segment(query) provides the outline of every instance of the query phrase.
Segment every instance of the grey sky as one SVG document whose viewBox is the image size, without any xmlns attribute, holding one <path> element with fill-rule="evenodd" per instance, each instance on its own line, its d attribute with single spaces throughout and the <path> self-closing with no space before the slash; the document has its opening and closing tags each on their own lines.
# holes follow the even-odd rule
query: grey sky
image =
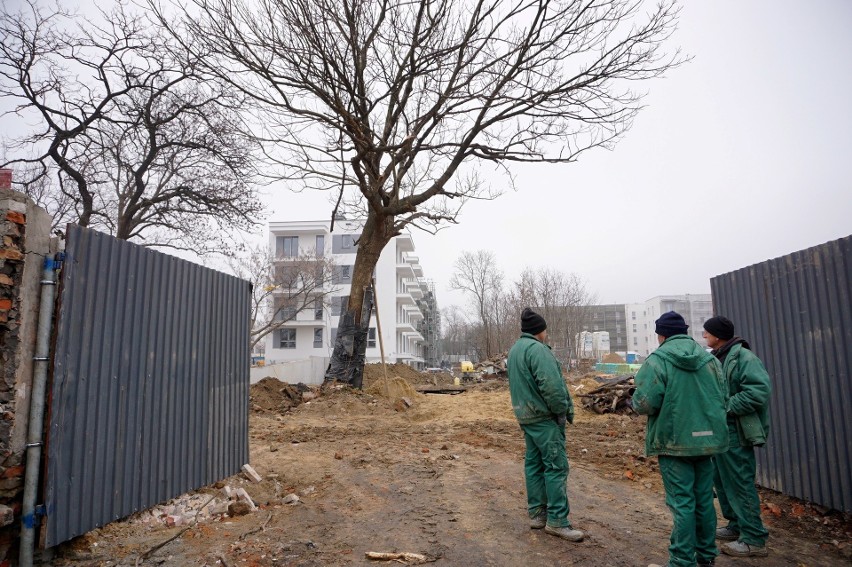
<svg viewBox="0 0 852 567">
<path fill-rule="evenodd" d="M 639 85 L 648 90 L 647 107 L 614 151 L 594 150 L 581 156 L 578 163 L 558 166 L 532 165 L 515 168 L 519 189 L 491 202 L 470 202 L 462 212 L 458 224 L 434 236 L 414 231 L 418 255 L 427 277 L 434 280 L 441 306 L 462 302 L 462 297 L 447 290 L 453 262 L 461 250 L 492 249 L 509 280 L 526 267 L 549 266 L 584 277 L 601 302 L 634 302 L 669 293 L 708 293 L 711 276 L 852 234 L 852 109 L 849 102 L 852 71 L 852 3 L 844 0 L 796 1 L 690 0 L 683 5 L 680 28 L 673 41 L 694 59 L 664 79 Z M 328 218 L 330 210 L 326 194 L 268 191 L 269 221 Z"/>
</svg>

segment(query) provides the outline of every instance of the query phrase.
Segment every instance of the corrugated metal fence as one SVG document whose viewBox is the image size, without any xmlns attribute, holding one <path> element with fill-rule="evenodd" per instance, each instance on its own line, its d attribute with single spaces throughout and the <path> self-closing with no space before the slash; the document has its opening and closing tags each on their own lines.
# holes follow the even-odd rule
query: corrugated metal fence
<svg viewBox="0 0 852 567">
<path fill-rule="evenodd" d="M 117 519 L 238 472 L 248 460 L 249 313 L 249 282 L 83 228 L 70 225 L 67 234 L 66 263 L 62 271 L 52 387 L 50 394 L 45 487 L 46 519 L 41 545 L 49 547 Z"/>
<path fill-rule="evenodd" d="M 852 418 L 852 386 L 849 369 L 852 359 L 852 240 L 851 236 L 718 276 L 711 280 L 714 311 L 733 320 L 738 334 L 747 339 L 755 352 L 764 362 L 773 380 L 770 437 L 765 448 L 757 451 L 759 485 L 839 510 L 852 512 Z"/>
</svg>

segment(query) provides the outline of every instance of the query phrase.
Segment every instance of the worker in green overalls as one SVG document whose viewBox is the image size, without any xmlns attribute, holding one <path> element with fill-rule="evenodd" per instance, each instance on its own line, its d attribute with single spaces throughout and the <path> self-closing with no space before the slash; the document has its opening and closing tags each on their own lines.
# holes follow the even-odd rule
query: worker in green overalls
<svg viewBox="0 0 852 567">
<path fill-rule="evenodd" d="M 655 321 L 660 346 L 648 356 L 635 377 L 636 388 L 632 400 L 634 409 L 640 414 L 648 416 L 645 447 L 647 456 L 657 455 L 668 506 L 674 518 L 670 541 L 668 567 L 712 566 L 718 553 L 715 543 L 716 513 L 713 503 L 713 471 L 712 456 L 726 450 L 729 444 L 725 413 L 726 396 L 724 380 L 719 362 L 687 333 L 688 326 L 680 314 L 670 310 Z"/>
<path fill-rule="evenodd" d="M 722 364 L 729 392 L 727 415 L 730 444 L 729 451 L 714 457 L 715 475 L 714 484 L 723 515 L 729 524 L 716 530 L 716 539 L 729 541 L 721 546 L 722 553 L 737 557 L 764 556 L 768 554 L 766 544 L 768 533 L 762 522 L 760 514 L 760 502 L 755 485 L 756 467 L 754 447 L 765 444 L 769 428 L 769 402 L 771 391 L 770 378 L 762 362 L 750 349 L 748 342 L 735 335 L 734 325 L 727 317 L 717 316 L 705 321 L 703 335 L 713 353 Z"/>
<path fill-rule="evenodd" d="M 574 542 L 582 541 L 585 533 L 572 527 L 568 517 L 567 480 L 569 469 L 566 451 L 565 423 L 573 423 L 574 408 L 563 377 L 560 364 L 546 343 L 547 334 L 545 318 L 527 307 L 521 315 L 521 335 L 509 351 L 507 368 L 512 406 L 516 417 L 523 431 L 526 446 L 525 461 L 525 477 L 531 529 L 543 529 L 547 533 Z"/>
</svg>

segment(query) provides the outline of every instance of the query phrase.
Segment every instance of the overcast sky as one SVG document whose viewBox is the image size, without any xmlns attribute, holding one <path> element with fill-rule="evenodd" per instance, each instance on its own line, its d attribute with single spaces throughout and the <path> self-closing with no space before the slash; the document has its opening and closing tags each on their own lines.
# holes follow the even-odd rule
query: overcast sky
<svg viewBox="0 0 852 567">
<path fill-rule="evenodd" d="M 447 290 L 453 261 L 461 250 L 491 249 L 510 280 L 525 267 L 549 266 L 583 276 L 602 304 L 639 302 L 660 294 L 709 293 L 713 276 L 852 234 L 852 1 L 793 1 L 691 0 L 684 5 L 675 42 L 694 59 L 665 78 L 648 84 L 647 107 L 614 151 L 594 150 L 568 165 L 531 165 L 517 169 L 519 189 L 494 201 L 469 203 L 460 215 L 460 224 L 441 231 L 437 236 L 414 231 L 415 245 L 426 276 L 434 281 L 441 306 L 463 302 L 460 296 Z M 271 200 L 272 220 L 327 217 L 329 208 L 324 195 L 279 195 Z"/>
<path fill-rule="evenodd" d="M 414 231 L 414 241 L 426 276 L 434 281 L 440 306 L 462 303 L 462 296 L 447 289 L 455 258 L 461 250 L 492 249 L 509 281 L 525 267 L 551 267 L 581 275 L 602 304 L 639 302 L 660 294 L 710 293 L 710 277 L 852 234 L 852 32 L 852 2 L 845 0 L 796 1 L 792 0 L 691 0 L 683 3 L 679 29 L 672 41 L 694 58 L 662 79 L 642 84 L 649 92 L 645 109 L 613 151 L 591 150 L 576 163 L 564 165 L 532 165 L 516 168 L 519 189 L 490 202 L 470 202 L 462 212 L 459 225 L 446 228 L 436 236 Z M 326 193 L 294 194 L 279 186 L 266 197 L 271 212 L 268 221 L 325 219 L 331 212 Z"/>
</svg>

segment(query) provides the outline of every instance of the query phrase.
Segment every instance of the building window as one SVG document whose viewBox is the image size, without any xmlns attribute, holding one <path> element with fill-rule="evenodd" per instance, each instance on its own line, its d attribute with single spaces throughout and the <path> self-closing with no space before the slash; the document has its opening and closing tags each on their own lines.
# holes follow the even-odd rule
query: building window
<svg viewBox="0 0 852 567">
<path fill-rule="evenodd" d="M 296 329 L 292 328 L 286 328 L 279 331 L 280 339 L 279 344 L 279 348 L 286 349 L 296 349 Z"/>
<path fill-rule="evenodd" d="M 352 271 L 353 265 L 341 265 L 334 267 L 333 279 L 332 284 L 351 284 Z"/>
<path fill-rule="evenodd" d="M 325 248 L 324 239 L 324 235 L 316 235 L 315 253 L 317 257 L 324 257 L 324 246 Z"/>
<path fill-rule="evenodd" d="M 633 323 L 635 324 L 632 324 L 632 330 L 634 333 L 637 332 L 637 324 Z"/>
<path fill-rule="evenodd" d="M 368 329 L 367 348 L 376 348 L 376 329 L 371 327 Z"/>
<path fill-rule="evenodd" d="M 277 256 L 282 257 L 294 257 L 298 256 L 298 236 L 277 237 Z"/>
<path fill-rule="evenodd" d="M 295 319 L 297 315 L 297 310 L 296 306 L 291 304 L 286 303 L 282 303 L 278 305 L 278 307 L 275 316 L 275 320 L 280 321 L 287 321 Z"/>
<path fill-rule="evenodd" d="M 354 248 L 354 237 L 351 235 L 343 235 L 341 243 L 342 248 L 347 250 Z"/>
<path fill-rule="evenodd" d="M 314 335 L 313 348 L 322 348 L 323 344 L 323 328 L 314 328 Z"/>
<path fill-rule="evenodd" d="M 637 337 L 633 337 L 633 342 L 634 346 L 637 346 L 638 344 L 638 339 Z"/>
<path fill-rule="evenodd" d="M 322 320 L 323 318 L 323 307 L 322 303 L 317 303 L 314 308 L 314 312 L 315 320 Z"/>
<path fill-rule="evenodd" d="M 632 320 L 636 320 L 636 312 L 634 311 L 632 311 Z"/>
</svg>

